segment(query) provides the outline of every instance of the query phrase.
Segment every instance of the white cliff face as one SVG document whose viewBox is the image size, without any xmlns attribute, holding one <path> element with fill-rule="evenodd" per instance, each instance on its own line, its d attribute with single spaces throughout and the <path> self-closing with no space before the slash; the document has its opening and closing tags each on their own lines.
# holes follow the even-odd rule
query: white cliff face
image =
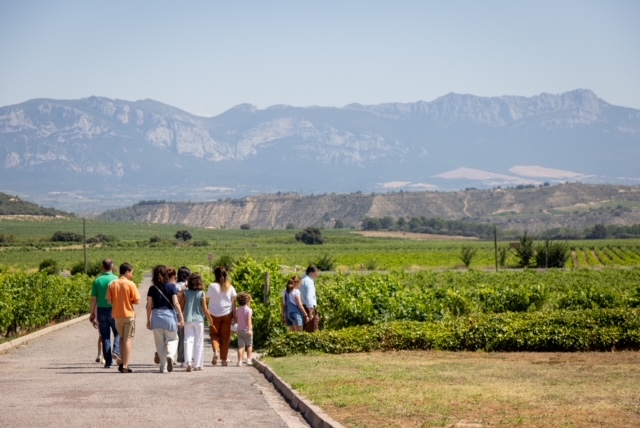
<svg viewBox="0 0 640 428">
<path fill-rule="evenodd" d="M 39 99 L 13 106 L 0 107 L 0 158 L 3 168 L 13 170 L 39 168 L 45 170 L 54 163 L 57 171 L 70 171 L 124 178 L 134 173 L 145 173 L 146 165 L 169 164 L 174 161 L 187 166 L 189 160 L 213 162 L 233 161 L 238 165 L 251 160 L 267 159 L 271 162 L 308 162 L 329 167 L 357 167 L 378 173 L 376 167 L 381 164 L 413 165 L 412 169 L 399 169 L 397 177 L 379 177 L 384 181 L 418 182 L 464 165 L 472 168 L 476 161 L 485 165 L 500 160 L 511 152 L 518 154 L 522 143 L 524 158 L 513 158 L 500 168 L 502 174 L 514 165 L 538 165 L 595 175 L 606 175 L 598 170 L 601 159 L 610 165 L 630 164 L 619 176 L 635 176 L 632 161 L 640 156 L 640 111 L 611 106 L 588 90 L 577 90 L 561 94 L 543 94 L 532 97 L 505 96 L 489 98 L 470 95 L 449 94 L 430 102 L 392 103 L 369 106 L 354 104 L 341 108 L 298 108 L 287 106 L 275 106 L 262 110 L 248 104 L 240 105 L 217 117 L 203 118 L 151 100 L 133 102 L 96 97 L 67 101 Z M 530 132 L 551 136 L 553 149 L 566 147 L 565 153 L 549 159 L 549 148 L 532 153 L 524 144 Z M 584 154 L 584 130 L 600 139 L 604 152 L 589 157 L 587 150 L 581 165 L 573 165 L 576 156 Z M 437 171 L 423 171 L 419 161 L 430 158 L 432 167 L 440 162 L 448 164 Z M 466 161 L 451 166 L 451 160 L 469 155 Z M 615 141 L 623 141 L 619 150 L 608 150 Z M 571 135 L 573 130 L 583 131 L 573 142 Z M 500 156 L 495 156 L 492 145 L 499 147 Z"/>
</svg>

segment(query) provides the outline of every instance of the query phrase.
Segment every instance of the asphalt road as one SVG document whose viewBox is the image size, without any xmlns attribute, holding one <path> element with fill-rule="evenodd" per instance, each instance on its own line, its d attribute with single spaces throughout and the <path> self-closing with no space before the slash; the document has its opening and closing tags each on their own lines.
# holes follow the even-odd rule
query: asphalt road
<svg viewBox="0 0 640 428">
<path fill-rule="evenodd" d="M 184 368 L 176 367 L 172 373 L 161 374 L 153 360 L 155 348 L 152 333 L 147 329 L 144 306 L 150 278 L 146 277 L 140 289 L 141 302 L 136 309 L 136 333 L 130 366 L 134 372 L 130 374 L 119 373 L 116 366 L 108 370 L 95 361 L 98 333 L 87 320 L 43 336 L 0 355 L 0 426 L 23 427 L 63 426 L 68 427 L 239 427 L 304 427 L 309 426 L 289 406 L 256 369 L 247 366 L 236 367 L 235 349 L 230 352 L 231 364 L 227 367 L 211 366 L 212 352 L 208 338 L 205 343 L 204 370 L 187 373 Z"/>
</svg>

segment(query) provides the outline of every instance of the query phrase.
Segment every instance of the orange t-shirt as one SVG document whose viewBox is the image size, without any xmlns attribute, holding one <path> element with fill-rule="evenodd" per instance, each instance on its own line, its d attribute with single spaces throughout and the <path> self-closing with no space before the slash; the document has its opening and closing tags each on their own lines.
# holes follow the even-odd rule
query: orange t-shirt
<svg viewBox="0 0 640 428">
<path fill-rule="evenodd" d="M 120 278 L 111 282 L 108 287 L 107 296 L 112 305 L 112 318 L 134 318 L 135 316 L 133 305 L 138 304 L 140 297 L 138 290 L 134 282 L 131 281 L 124 277 L 120 277 Z"/>
</svg>

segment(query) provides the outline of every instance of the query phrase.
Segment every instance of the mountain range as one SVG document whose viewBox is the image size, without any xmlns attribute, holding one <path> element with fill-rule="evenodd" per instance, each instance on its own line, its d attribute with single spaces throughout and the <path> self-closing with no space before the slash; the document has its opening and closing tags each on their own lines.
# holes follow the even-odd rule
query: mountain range
<svg viewBox="0 0 640 428">
<path fill-rule="evenodd" d="M 203 201 L 267 193 L 292 192 L 303 194 L 424 190 L 450 190 L 474 187 L 487 188 L 571 181 L 629 184 L 640 184 L 640 110 L 611 105 L 588 90 L 581 89 L 559 94 L 543 94 L 531 97 L 510 96 L 482 97 L 450 93 L 431 102 L 393 103 L 374 105 L 351 104 L 343 107 L 296 107 L 281 105 L 260 109 L 244 103 L 214 117 L 199 117 L 154 100 L 127 101 L 96 97 L 73 100 L 36 99 L 0 108 L 0 190 L 46 205 L 75 212 L 95 212 L 128 205 L 146 199 Z"/>
</svg>

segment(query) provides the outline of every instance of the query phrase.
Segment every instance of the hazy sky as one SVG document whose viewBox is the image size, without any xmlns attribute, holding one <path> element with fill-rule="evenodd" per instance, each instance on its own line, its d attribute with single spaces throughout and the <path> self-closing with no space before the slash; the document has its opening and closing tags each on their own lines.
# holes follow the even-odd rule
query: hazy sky
<svg viewBox="0 0 640 428">
<path fill-rule="evenodd" d="M 203 116 L 214 116 L 242 102 L 264 108 L 274 104 L 340 106 L 355 102 L 362 103 L 429 101 L 451 92 L 488 96 L 559 93 L 578 88 L 589 88 L 609 103 L 640 109 L 640 0 L 583 0 L 355 1 L 351 0 L 285 1 L 174 1 L 0 0 L 0 106 L 14 104 L 33 98 L 75 99 L 94 95 L 131 100 L 151 98 Z"/>
</svg>

